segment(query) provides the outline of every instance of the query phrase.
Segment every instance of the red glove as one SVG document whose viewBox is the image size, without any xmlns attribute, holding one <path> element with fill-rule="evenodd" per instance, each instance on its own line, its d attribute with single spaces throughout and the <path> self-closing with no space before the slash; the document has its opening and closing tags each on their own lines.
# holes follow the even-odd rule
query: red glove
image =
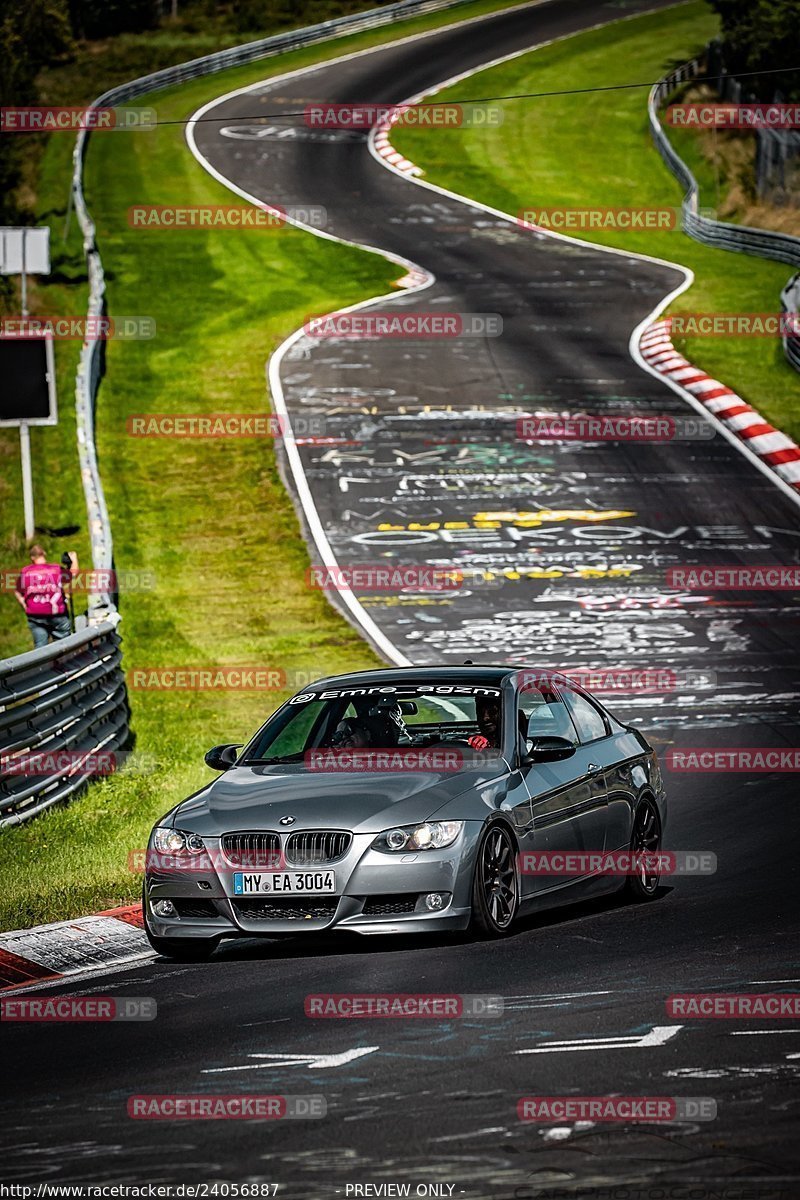
<svg viewBox="0 0 800 1200">
<path fill-rule="evenodd" d="M 484 736 L 479 734 L 471 736 L 468 740 L 468 744 L 473 748 L 480 751 L 489 747 L 489 740 Z"/>
</svg>

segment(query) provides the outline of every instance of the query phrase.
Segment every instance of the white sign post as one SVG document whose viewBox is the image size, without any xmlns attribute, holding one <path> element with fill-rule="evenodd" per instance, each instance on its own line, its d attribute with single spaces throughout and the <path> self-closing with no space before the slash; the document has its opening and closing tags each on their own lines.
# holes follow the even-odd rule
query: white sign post
<svg viewBox="0 0 800 1200">
<path fill-rule="evenodd" d="M 20 425 L 20 443 L 25 537 L 27 541 L 32 541 L 35 531 L 34 511 L 29 426 L 23 421 Z"/>
<path fill-rule="evenodd" d="M 50 274 L 49 227 L 0 227 L 0 275 L 21 275 L 21 316 L 27 316 L 27 274 Z M 52 346 L 52 340 L 48 339 L 46 344 L 47 380 L 50 399 L 49 411 L 45 416 L 21 415 L 0 420 L 0 426 L 19 425 L 25 535 L 27 540 L 33 540 L 35 530 L 29 424 L 55 424 L 57 420 L 55 404 L 55 377 Z"/>
</svg>

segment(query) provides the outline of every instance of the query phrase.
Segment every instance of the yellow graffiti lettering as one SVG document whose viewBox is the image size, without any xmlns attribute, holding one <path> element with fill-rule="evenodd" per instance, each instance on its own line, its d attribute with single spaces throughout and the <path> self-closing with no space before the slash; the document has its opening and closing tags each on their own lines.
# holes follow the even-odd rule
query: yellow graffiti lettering
<svg viewBox="0 0 800 1200">
<path fill-rule="evenodd" d="M 473 520 L 476 525 L 484 526 L 486 522 L 492 524 L 487 527 L 496 527 L 497 523 L 505 522 L 520 526 L 536 527 L 546 523 L 562 522 L 570 520 L 597 522 L 620 519 L 635 516 L 635 512 L 622 510 L 541 509 L 534 511 L 492 511 L 475 513 Z"/>
</svg>

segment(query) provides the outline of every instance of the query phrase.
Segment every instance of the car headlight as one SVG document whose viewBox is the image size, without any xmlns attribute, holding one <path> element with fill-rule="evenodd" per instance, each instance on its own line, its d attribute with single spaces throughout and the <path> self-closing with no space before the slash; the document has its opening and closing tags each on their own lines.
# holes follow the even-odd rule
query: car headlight
<svg viewBox="0 0 800 1200">
<path fill-rule="evenodd" d="M 204 842 L 199 835 L 168 827 L 156 827 L 153 833 L 153 847 L 158 852 L 172 855 L 184 852 L 195 854 L 202 853 L 205 849 Z"/>
<path fill-rule="evenodd" d="M 436 822 L 425 822 L 415 826 L 397 827 L 380 834 L 373 844 L 372 848 L 386 852 L 414 851 L 444 848 L 453 844 L 461 832 L 464 822 L 455 820 Z"/>
</svg>

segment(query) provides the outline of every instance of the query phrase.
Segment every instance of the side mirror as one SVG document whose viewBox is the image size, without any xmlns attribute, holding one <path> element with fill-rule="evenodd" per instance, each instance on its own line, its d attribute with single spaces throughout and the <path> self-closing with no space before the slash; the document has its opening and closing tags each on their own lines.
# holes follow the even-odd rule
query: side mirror
<svg viewBox="0 0 800 1200">
<path fill-rule="evenodd" d="M 204 761 L 211 769 L 219 771 L 225 771 L 235 764 L 237 756 L 237 752 L 242 746 L 238 744 L 222 744 L 212 748 L 204 755 Z"/>
<path fill-rule="evenodd" d="M 534 739 L 523 760 L 525 763 L 548 762 L 562 761 L 574 755 L 576 751 L 576 745 L 567 739 L 559 736 L 541 736 Z"/>
</svg>

